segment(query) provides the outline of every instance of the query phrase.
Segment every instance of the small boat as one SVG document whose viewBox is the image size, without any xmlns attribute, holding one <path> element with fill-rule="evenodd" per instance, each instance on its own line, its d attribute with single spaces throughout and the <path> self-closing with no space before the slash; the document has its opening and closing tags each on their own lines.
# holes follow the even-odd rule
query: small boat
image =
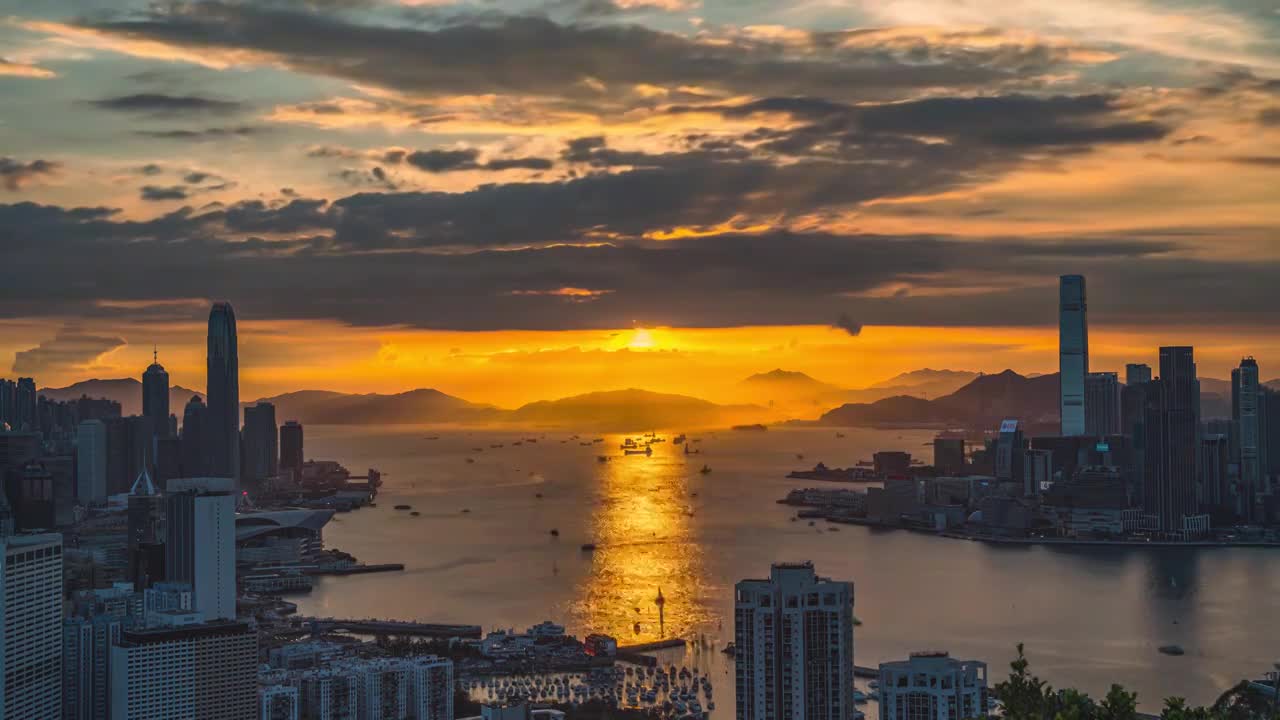
<svg viewBox="0 0 1280 720">
<path fill-rule="evenodd" d="M 535 493 L 535 498 L 537 499 L 541 499 L 543 498 L 543 494 L 539 492 L 540 493 Z"/>
<path fill-rule="evenodd" d="M 411 511 L 410 514 L 412 516 L 416 516 L 414 517 L 420 516 L 420 512 L 418 511 Z"/>
<path fill-rule="evenodd" d="M 836 431 L 835 436 L 838 439 L 846 438 L 844 434 Z"/>
<path fill-rule="evenodd" d="M 559 533 L 558 529 L 554 528 L 550 530 L 550 535 L 554 537 L 558 537 L 560 533 Z"/>
<path fill-rule="evenodd" d="M 1163 654 L 1173 656 L 1180 656 L 1185 654 L 1185 650 L 1179 645 L 1174 644 L 1172 645 L 1159 646 L 1158 651 Z"/>
<path fill-rule="evenodd" d="M 686 440 L 686 435 L 682 433 L 678 435 L 672 440 L 673 444 L 683 444 Z"/>
<path fill-rule="evenodd" d="M 394 506 L 394 509 L 399 510 L 410 510 L 411 506 L 407 504 L 399 504 Z"/>
<path fill-rule="evenodd" d="M 650 446 L 646 446 L 644 450 L 632 449 L 628 449 L 624 450 L 624 455 L 642 455 L 651 456 L 653 451 Z"/>
<path fill-rule="evenodd" d="M 581 550 L 585 552 L 591 552 L 596 549 L 596 545 L 593 543 L 585 543 L 580 546 Z"/>
<path fill-rule="evenodd" d="M 470 464 L 475 462 L 474 458 L 470 457 L 466 457 L 468 458 L 465 458 L 465 461 Z"/>
<path fill-rule="evenodd" d="M 723 653 L 732 657 L 736 655 L 736 644 L 730 641 L 722 651 Z"/>
<path fill-rule="evenodd" d="M 699 471 L 700 474 L 709 474 L 713 471 L 709 466 L 704 464 Z"/>
<path fill-rule="evenodd" d="M 424 439 L 428 441 L 432 441 L 440 439 L 439 438 L 439 436 L 428 436 L 424 438 Z"/>
<path fill-rule="evenodd" d="M 597 457 L 597 461 L 601 463 L 607 463 L 609 460 L 608 456 L 602 455 L 598 456 Z"/>
<path fill-rule="evenodd" d="M 460 511 L 464 514 L 468 514 L 472 511 L 468 508 L 464 508 Z"/>
</svg>

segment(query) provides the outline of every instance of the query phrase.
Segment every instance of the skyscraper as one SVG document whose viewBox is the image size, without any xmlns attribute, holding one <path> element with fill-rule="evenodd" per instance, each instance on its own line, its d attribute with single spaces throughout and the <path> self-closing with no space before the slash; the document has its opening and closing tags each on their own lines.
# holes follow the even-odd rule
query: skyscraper
<svg viewBox="0 0 1280 720">
<path fill-rule="evenodd" d="M 130 490 L 127 502 L 127 543 L 129 570 L 129 579 L 139 592 L 151 586 L 152 582 L 163 579 L 164 539 L 161 535 L 162 519 L 162 498 L 150 475 L 144 472 L 140 474 Z"/>
<path fill-rule="evenodd" d="M 37 416 L 37 392 L 34 379 L 29 377 L 17 379 L 15 395 L 15 415 L 16 423 L 10 423 L 15 430 L 34 431 L 38 429 Z"/>
<path fill-rule="evenodd" d="M 1065 275 L 1060 277 L 1060 335 L 1059 339 L 1060 361 L 1060 403 L 1062 436 L 1077 436 L 1085 434 L 1085 377 L 1089 371 L 1087 316 L 1087 303 L 1084 277 L 1077 275 Z"/>
<path fill-rule="evenodd" d="M 996 478 L 1002 482 L 1019 481 L 1023 480 L 1023 465 L 1025 442 L 1020 421 L 1015 418 L 1002 420 L 996 446 L 995 469 Z"/>
<path fill-rule="evenodd" d="M 1103 437 L 1121 434 L 1121 392 L 1117 372 L 1092 372 L 1086 375 L 1085 384 L 1085 434 L 1094 437 Z"/>
<path fill-rule="evenodd" d="M 275 408 L 271 403 L 261 402 L 244 409 L 243 446 L 244 479 L 249 480 L 260 481 L 276 475 L 278 467 L 278 439 L 279 433 L 276 423 Z"/>
<path fill-rule="evenodd" d="M 62 537 L 58 533 L 0 538 L 0 684 L 0 718 L 7 720 L 38 720 L 60 717 L 62 709 L 61 687 L 62 671 L 63 582 Z"/>
<path fill-rule="evenodd" d="M 279 443 L 280 457 L 279 466 L 281 470 L 291 470 L 296 472 L 301 468 L 304 461 L 304 427 L 296 421 L 290 420 L 280 427 L 279 435 L 280 439 Z"/>
<path fill-rule="evenodd" d="M 209 418 L 207 406 L 198 395 L 192 397 L 184 407 L 183 422 L 181 433 L 181 458 L 180 463 L 182 477 L 199 477 L 208 476 L 210 463 L 209 458 L 208 431 Z"/>
<path fill-rule="evenodd" d="M 238 479 L 240 469 L 238 367 L 237 333 L 234 312 L 229 302 L 214 303 L 209 316 L 207 342 L 207 391 L 208 421 L 205 430 L 210 465 L 208 472 L 210 476 Z"/>
<path fill-rule="evenodd" d="M 814 720 L 850 720 L 855 710 L 852 697 L 854 657 L 853 616 L 854 593 L 852 583 L 834 581 L 816 576 L 812 562 L 772 565 L 769 580 L 743 580 L 735 586 L 735 623 L 737 719 L 742 720 L 772 720 L 779 718 Z"/>
<path fill-rule="evenodd" d="M 1192 347 L 1161 347 L 1160 352 L 1160 378 L 1150 385 L 1152 391 L 1147 394 L 1144 414 L 1143 437 L 1143 505 L 1147 513 L 1156 516 L 1160 532 L 1179 533 L 1185 529 L 1187 519 L 1198 515 L 1196 480 L 1199 433 L 1199 389 Z"/>
<path fill-rule="evenodd" d="M 1261 456 L 1262 436 L 1262 420 L 1259 404 L 1261 394 L 1258 365 L 1253 357 L 1245 357 L 1232 375 L 1233 418 L 1238 428 L 1240 483 L 1237 512 L 1247 519 L 1252 519 L 1257 498 L 1263 487 L 1263 468 Z"/>
<path fill-rule="evenodd" d="M 107 495 L 107 433 L 105 424 L 99 420 L 88 420 L 79 424 L 77 432 L 77 500 L 80 504 L 105 503 Z"/>
<path fill-rule="evenodd" d="M 1135 385 L 1152 381 L 1152 371 L 1149 365 L 1142 363 L 1128 363 L 1126 367 L 1125 385 Z"/>
<path fill-rule="evenodd" d="M 153 363 L 147 368 L 142 377 L 143 398 L 142 399 L 143 415 L 150 420 L 155 437 L 163 437 L 168 435 L 169 425 L 169 375 L 157 361 L 153 352 Z"/>
<path fill-rule="evenodd" d="M 234 480 L 227 478 L 195 478 L 170 480 L 165 497 L 165 514 L 167 526 L 167 540 L 165 544 L 165 577 L 168 581 L 189 583 L 193 589 L 196 610 L 209 620 L 236 618 L 235 535 L 235 509 Z"/>
</svg>

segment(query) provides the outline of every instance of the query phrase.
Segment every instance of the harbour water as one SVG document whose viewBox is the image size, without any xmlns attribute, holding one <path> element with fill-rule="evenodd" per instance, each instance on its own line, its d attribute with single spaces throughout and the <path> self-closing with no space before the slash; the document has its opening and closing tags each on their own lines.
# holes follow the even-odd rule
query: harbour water
<svg viewBox="0 0 1280 720">
<path fill-rule="evenodd" d="M 820 574 L 855 582 L 856 663 L 871 666 L 926 648 L 989 662 L 993 682 L 1005 676 L 1017 642 L 1025 643 L 1033 671 L 1057 687 L 1075 686 L 1099 698 L 1113 682 L 1138 691 L 1141 708 L 1154 711 L 1171 694 L 1205 705 L 1241 679 L 1262 676 L 1280 656 L 1280 550 L 1240 548 L 1087 548 L 991 545 L 908 533 L 792 520 L 795 509 L 774 503 L 791 489 L 819 483 L 785 478 L 786 471 L 822 462 L 843 468 L 880 450 L 905 450 L 928 461 L 932 432 L 861 430 L 775 429 L 765 432 L 689 433 L 701 454 L 685 456 L 669 439 L 650 456 L 622 456 L 618 434 L 585 446 L 564 431 L 488 432 L 415 428 L 308 426 L 307 457 L 335 458 L 355 471 L 374 466 L 386 473 L 377 506 L 336 516 L 325 531 L 326 544 L 352 553 L 364 562 L 403 562 L 405 572 L 321 579 L 312 594 L 298 600 L 300 613 L 342 617 L 377 617 L 522 628 L 548 618 L 566 625 L 571 633 L 605 632 L 629 643 L 705 635 L 711 647 L 664 652 L 663 661 L 698 668 L 716 682 L 717 718 L 733 717 L 732 664 L 719 651 L 732 637 L 732 587 L 739 578 L 767 576 L 771 561 L 812 559 Z M 1156 648 L 1173 643 L 1186 648 L 1183 657 L 1161 655 Z M 665 601 L 662 623 L 655 600 L 660 589 Z M 409 504 L 420 516 L 393 509 L 395 504 Z"/>
</svg>

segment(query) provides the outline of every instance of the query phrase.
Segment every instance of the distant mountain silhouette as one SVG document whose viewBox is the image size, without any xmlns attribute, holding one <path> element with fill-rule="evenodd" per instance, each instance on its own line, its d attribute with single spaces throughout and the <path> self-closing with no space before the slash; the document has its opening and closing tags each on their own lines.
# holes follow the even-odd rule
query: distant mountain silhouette
<svg viewBox="0 0 1280 720">
<path fill-rule="evenodd" d="M 849 403 L 825 413 L 819 420 L 819 424 L 837 426 L 915 425 L 951 425 L 978 428 L 997 426 L 1000 420 L 1009 417 L 1017 417 L 1030 424 L 1056 421 L 1059 410 L 1057 374 L 1028 378 L 1009 369 L 997 374 L 979 376 L 951 394 L 932 400 L 927 400 L 911 396 L 895 396 L 868 403 Z"/>
<path fill-rule="evenodd" d="M 595 392 L 554 400 L 529 403 L 507 415 L 504 421 L 528 425 L 544 425 L 601 430 L 630 431 L 664 428 L 694 428 L 717 427 L 746 422 L 758 422 L 768 419 L 769 411 L 754 405 L 720 405 L 688 396 L 658 393 L 637 389 Z"/>
<path fill-rule="evenodd" d="M 418 389 L 398 394 L 348 394 L 318 390 L 303 390 L 260 399 L 255 402 L 269 402 L 275 406 L 277 423 L 295 419 L 304 424 L 371 424 L 462 423 L 483 422 L 495 419 L 504 412 L 490 406 L 477 404 L 431 389 Z"/>
<path fill-rule="evenodd" d="M 62 401 L 73 400 L 86 396 L 93 398 L 105 398 L 120 403 L 123 416 L 138 415 L 142 413 L 142 385 L 140 380 L 132 378 L 120 379 L 93 379 L 81 381 L 62 388 L 43 388 L 37 392 L 52 400 Z M 192 390 L 175 385 L 170 387 L 170 412 L 181 418 L 183 408 L 193 395 L 204 397 L 204 392 Z"/>
<path fill-rule="evenodd" d="M 891 378 L 871 385 L 869 388 L 896 388 L 917 387 L 929 385 L 946 384 L 953 385 L 952 390 L 957 389 L 977 377 L 979 373 L 971 371 L 924 368 L 902 373 Z"/>
</svg>

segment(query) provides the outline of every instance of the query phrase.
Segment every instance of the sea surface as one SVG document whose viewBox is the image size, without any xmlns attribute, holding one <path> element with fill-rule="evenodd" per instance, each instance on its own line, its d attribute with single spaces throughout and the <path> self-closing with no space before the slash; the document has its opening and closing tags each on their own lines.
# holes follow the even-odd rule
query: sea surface
<svg viewBox="0 0 1280 720">
<path fill-rule="evenodd" d="M 743 578 L 768 576 L 770 562 L 812 560 L 820 575 L 855 582 L 855 661 L 869 667 L 927 648 L 989 663 L 991 683 L 1006 677 L 1016 643 L 1025 643 L 1032 670 L 1056 687 L 1075 686 L 1099 698 L 1113 682 L 1138 691 L 1141 708 L 1155 711 L 1172 694 L 1205 705 L 1241 679 L 1262 677 L 1280 657 L 1280 550 L 1237 548 L 1170 549 L 1001 546 L 908 533 L 794 520 L 795 508 L 775 503 L 792 488 L 824 484 L 785 479 L 786 472 L 822 461 L 832 466 L 848 466 L 881 450 L 905 450 L 929 462 L 931 432 L 870 430 L 783 429 L 689 433 L 700 454 L 687 456 L 669 442 L 656 445 L 653 457 L 621 455 L 621 435 L 585 435 L 573 440 L 567 431 L 487 432 L 413 427 L 307 426 L 306 456 L 338 460 L 358 475 L 371 466 L 385 473 L 376 507 L 336 515 L 325 531 L 325 542 L 369 562 L 403 562 L 405 572 L 322 579 L 299 603 L 299 613 L 328 616 L 399 618 L 520 629 L 550 618 L 577 635 L 606 632 L 626 643 L 705 635 L 710 646 L 666 652 L 662 659 L 703 669 L 716 684 L 717 718 L 733 717 L 732 664 L 719 650 L 732 639 L 733 584 Z M 1164 644 L 1181 644 L 1187 654 L 1175 658 L 1156 651 Z M 660 590 L 666 601 L 661 618 L 655 601 Z M 420 517 L 392 508 L 409 503 Z"/>
</svg>

